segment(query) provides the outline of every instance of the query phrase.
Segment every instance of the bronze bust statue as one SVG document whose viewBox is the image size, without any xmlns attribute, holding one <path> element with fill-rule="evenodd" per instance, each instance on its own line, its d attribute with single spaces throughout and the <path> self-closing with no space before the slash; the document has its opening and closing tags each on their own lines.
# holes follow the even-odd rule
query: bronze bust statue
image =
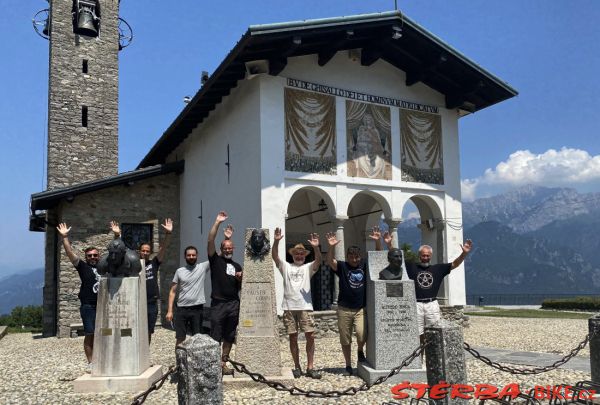
<svg viewBox="0 0 600 405">
<path fill-rule="evenodd" d="M 401 250 L 396 248 L 393 248 L 388 251 L 387 259 L 388 258 L 389 265 L 379 272 L 379 280 L 401 280 L 402 276 L 403 254 Z"/>
<path fill-rule="evenodd" d="M 246 245 L 246 250 L 250 256 L 254 257 L 258 257 L 262 259 L 270 250 L 270 243 L 263 229 L 253 229 L 249 240 Z"/>
<path fill-rule="evenodd" d="M 107 253 L 103 255 L 98 264 L 98 272 L 103 275 L 107 273 L 114 277 L 126 277 L 137 276 L 141 270 L 140 258 L 137 252 L 127 248 L 124 242 L 119 238 L 110 242 Z"/>
</svg>

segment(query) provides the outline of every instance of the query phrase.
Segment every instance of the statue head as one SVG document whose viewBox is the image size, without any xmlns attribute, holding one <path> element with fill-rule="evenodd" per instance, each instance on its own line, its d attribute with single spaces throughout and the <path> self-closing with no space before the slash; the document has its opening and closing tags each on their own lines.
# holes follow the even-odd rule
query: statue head
<svg viewBox="0 0 600 405">
<path fill-rule="evenodd" d="M 253 256 L 258 256 L 263 257 L 270 249 L 270 244 L 268 239 L 264 230 L 260 229 L 253 229 L 251 233 L 250 238 L 246 246 L 247 251 Z"/>
<path fill-rule="evenodd" d="M 387 258 L 390 265 L 390 268 L 396 270 L 401 269 L 402 266 L 403 254 L 401 250 L 397 248 L 393 248 L 388 251 L 388 253 Z"/>
<path fill-rule="evenodd" d="M 108 248 L 108 252 L 107 261 L 109 266 L 115 268 L 120 266 L 123 262 L 127 249 L 125 244 L 120 238 L 114 240 L 109 244 Z"/>
</svg>

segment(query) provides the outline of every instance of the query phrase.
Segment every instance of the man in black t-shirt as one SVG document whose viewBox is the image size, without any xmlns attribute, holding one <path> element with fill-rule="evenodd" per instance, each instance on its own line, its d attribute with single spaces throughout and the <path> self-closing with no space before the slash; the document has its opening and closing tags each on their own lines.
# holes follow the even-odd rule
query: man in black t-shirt
<svg viewBox="0 0 600 405">
<path fill-rule="evenodd" d="M 91 372 L 93 353 L 94 334 L 97 302 L 97 296 L 100 280 L 100 276 L 96 269 L 99 259 L 99 252 L 97 248 L 93 247 L 89 247 L 85 249 L 85 261 L 83 261 L 74 253 L 67 235 L 71 229 L 65 223 L 61 223 L 56 227 L 63 240 L 63 246 L 67 256 L 77 271 L 81 280 L 80 290 L 78 296 L 80 300 L 80 313 L 84 327 L 84 350 L 88 363 L 88 371 Z"/>
<path fill-rule="evenodd" d="M 415 290 L 417 302 L 417 312 L 419 331 L 422 344 L 424 340 L 424 328 L 434 324 L 441 318 L 439 305 L 437 301 L 437 294 L 444 277 L 448 275 L 450 271 L 460 266 L 471 249 L 473 242 L 469 239 L 461 246 L 462 252 L 452 263 L 446 263 L 431 265 L 432 250 L 431 246 L 425 245 L 420 247 L 418 253 L 420 262 L 416 263 L 410 262 L 405 263 L 408 276 L 415 282 Z"/>
<path fill-rule="evenodd" d="M 352 328 L 356 331 L 358 362 L 365 361 L 364 349 L 367 333 L 367 324 L 364 308 L 366 304 L 366 280 L 369 274 L 367 262 L 362 258 L 360 248 L 351 245 L 346 251 L 346 261 L 337 261 L 334 257 L 335 246 L 339 243 L 334 232 L 329 232 L 326 236 L 329 246 L 326 258 L 326 262 L 339 278 L 339 290 L 337 314 L 340 340 L 346 365 L 344 375 L 349 377 L 354 373 L 351 363 Z M 378 227 L 374 227 L 368 237 L 375 240 L 376 250 L 382 250 L 381 243 L 381 233 Z"/>
<path fill-rule="evenodd" d="M 210 265 L 212 291 L 211 296 L 211 327 L 210 336 L 215 340 L 222 343 L 222 375 L 233 375 L 233 370 L 226 366 L 224 359 L 229 354 L 235 339 L 239 316 L 239 292 L 241 287 L 242 273 L 242 267 L 232 260 L 234 248 L 233 241 L 230 239 L 233 233 L 233 227 L 229 224 L 224 231 L 225 240 L 220 245 L 221 255 L 216 254 L 215 240 L 220 224 L 228 219 L 227 212 L 220 211 L 217 216 L 215 222 L 209 231 L 207 247 L 207 252 Z"/>
<path fill-rule="evenodd" d="M 165 231 L 165 236 L 157 254 L 151 261 L 150 256 L 152 253 L 152 244 L 147 242 L 143 243 L 139 246 L 139 252 L 140 258 L 144 260 L 145 264 L 146 287 L 147 303 L 148 331 L 149 342 L 151 341 L 151 337 L 154 332 L 158 313 L 159 288 L 158 283 L 158 272 L 160 264 L 163 262 L 166 249 L 170 242 L 171 236 L 173 229 L 173 221 L 168 217 L 161 226 Z M 117 222 L 111 221 L 111 228 L 116 239 L 121 236 L 121 230 Z"/>
</svg>

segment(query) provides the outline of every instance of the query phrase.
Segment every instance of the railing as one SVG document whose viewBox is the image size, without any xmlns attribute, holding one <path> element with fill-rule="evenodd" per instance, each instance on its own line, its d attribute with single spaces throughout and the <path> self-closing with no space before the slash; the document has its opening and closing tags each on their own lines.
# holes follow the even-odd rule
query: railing
<svg viewBox="0 0 600 405">
<path fill-rule="evenodd" d="M 491 306 L 496 305 L 541 305 L 545 299 L 561 299 L 579 297 L 585 297 L 598 296 L 598 294 L 584 294 L 570 293 L 568 294 L 487 294 L 467 295 L 466 298 L 467 305 Z"/>
</svg>

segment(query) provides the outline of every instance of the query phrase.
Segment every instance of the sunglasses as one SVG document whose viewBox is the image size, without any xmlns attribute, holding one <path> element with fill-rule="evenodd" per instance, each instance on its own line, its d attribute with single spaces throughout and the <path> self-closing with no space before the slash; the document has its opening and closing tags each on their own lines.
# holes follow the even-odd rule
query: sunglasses
<svg viewBox="0 0 600 405">
<path fill-rule="evenodd" d="M 99 254 L 86 254 L 86 257 L 92 258 L 96 258 L 99 257 Z"/>
</svg>

